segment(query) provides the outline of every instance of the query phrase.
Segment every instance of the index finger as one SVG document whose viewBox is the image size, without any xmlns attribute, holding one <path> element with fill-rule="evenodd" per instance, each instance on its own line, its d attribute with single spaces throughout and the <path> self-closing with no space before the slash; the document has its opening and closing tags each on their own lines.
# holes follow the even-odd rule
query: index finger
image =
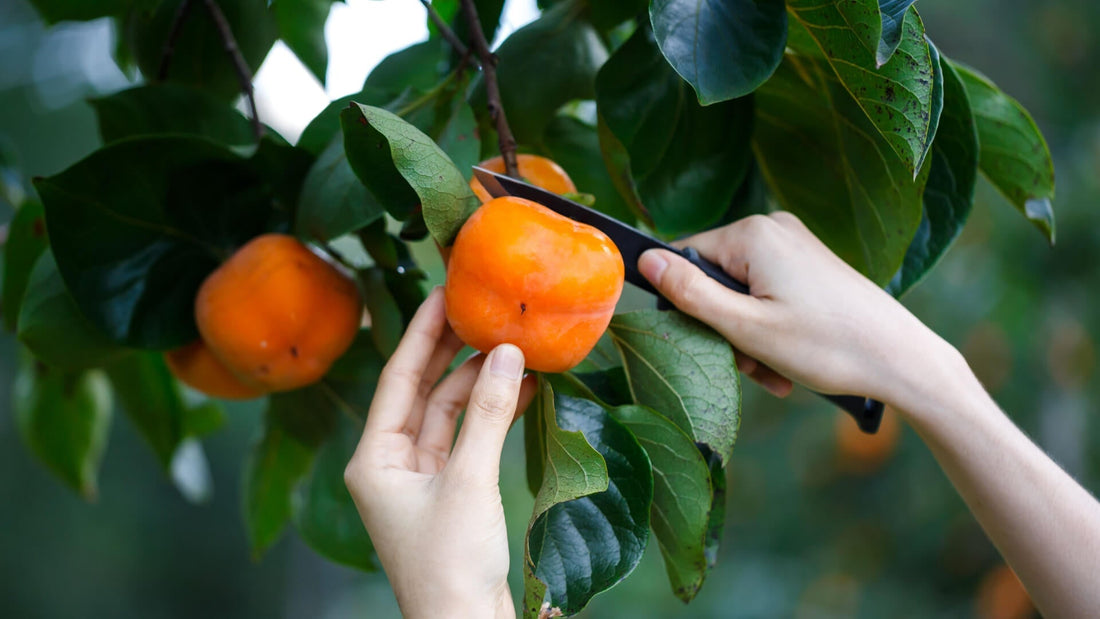
<svg viewBox="0 0 1100 619">
<path fill-rule="evenodd" d="M 364 434 L 383 432 L 401 432 L 412 412 L 419 388 L 436 346 L 445 329 L 446 320 L 442 290 L 437 287 L 428 297 L 417 311 L 392 357 L 381 372 L 365 425 Z"/>
</svg>

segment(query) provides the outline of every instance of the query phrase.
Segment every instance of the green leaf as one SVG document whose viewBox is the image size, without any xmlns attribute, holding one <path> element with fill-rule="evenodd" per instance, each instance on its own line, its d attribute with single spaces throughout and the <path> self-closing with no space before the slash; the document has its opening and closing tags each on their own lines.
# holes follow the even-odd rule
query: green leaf
<svg viewBox="0 0 1100 619">
<path fill-rule="evenodd" d="M 690 317 L 675 311 L 640 310 L 615 316 L 609 325 L 612 338 L 622 357 L 634 402 L 649 407 L 665 416 L 696 441 L 711 448 L 723 463 L 728 462 L 736 439 L 740 420 L 740 381 L 734 363 L 733 350 L 728 342 L 708 327 Z"/>
<path fill-rule="evenodd" d="M 0 313 L 3 317 L 4 327 L 10 331 L 15 331 L 20 310 L 31 274 L 32 269 L 48 245 L 43 207 L 38 201 L 26 201 L 14 215 L 7 228 L 8 236 L 3 248 L 3 282 L 0 291 Z"/>
<path fill-rule="evenodd" d="M 35 184 L 45 206 L 47 224 L 58 265 L 67 286 L 84 315 L 117 342 L 141 348 L 168 349 L 188 343 L 198 337 L 192 310 L 194 297 L 203 279 L 240 244 L 265 231 L 273 214 L 270 188 L 249 163 L 224 148 L 201 138 L 174 136 L 133 138 L 108 145 L 55 176 L 38 179 Z"/>
<path fill-rule="evenodd" d="M 791 47 L 801 54 L 824 55 L 840 81 L 888 144 L 899 156 L 912 177 L 916 176 L 933 137 L 930 131 L 933 107 L 933 65 L 922 21 L 913 8 L 907 12 L 903 23 L 901 43 L 896 54 L 880 68 L 877 63 L 877 53 L 882 26 L 877 0 L 828 0 L 823 3 L 816 0 L 789 0 L 788 8 L 816 45 L 807 44 L 802 37 L 792 36 Z"/>
<path fill-rule="evenodd" d="M 316 447 L 302 442 L 281 426 L 278 418 L 269 412 L 265 418 L 263 434 L 253 446 L 245 462 L 242 493 L 242 511 L 253 557 L 257 559 L 278 540 L 290 519 L 292 492 L 299 480 L 305 476 L 313 460 Z"/>
<path fill-rule="evenodd" d="M 223 100 L 207 92 L 179 84 L 163 83 L 142 85 L 104 97 L 88 99 L 98 118 L 99 132 L 105 144 L 133 136 L 159 134 L 185 134 L 205 137 L 213 141 L 230 146 L 247 146 L 255 141 L 249 121 L 239 112 Z"/>
<path fill-rule="evenodd" d="M 1003 92 L 989 79 L 967 66 L 952 62 L 966 87 L 975 117 L 980 146 L 980 167 L 982 172 L 1003 195 L 1040 230 L 1052 245 L 1055 239 L 1055 224 L 1052 202 L 1055 193 L 1053 161 L 1044 137 L 1025 108 Z"/>
<path fill-rule="evenodd" d="M 386 269 L 376 266 L 361 272 L 360 277 L 363 286 L 366 309 L 371 318 L 372 333 L 375 346 L 384 357 L 390 357 L 396 349 L 404 331 L 404 327 L 401 309 L 386 285 Z"/>
<path fill-rule="evenodd" d="M 241 94 L 241 84 L 213 20 L 202 2 L 194 2 L 189 15 L 184 21 L 176 39 L 168 76 L 169 81 L 192 85 L 230 102 Z M 223 0 L 218 3 L 233 34 L 236 46 L 253 76 L 279 36 L 273 12 L 268 10 L 268 0 Z M 143 75 L 150 79 L 157 76 L 163 55 L 164 47 L 178 7 L 178 2 L 149 3 L 149 8 L 134 6 L 126 17 L 123 32 L 119 35 L 125 38 Z"/>
<path fill-rule="evenodd" d="M 878 0 L 881 17 L 881 35 L 878 45 L 876 59 L 878 67 L 886 64 L 900 45 L 903 35 L 904 20 L 909 8 L 917 0 Z"/>
<path fill-rule="evenodd" d="M 601 31 L 609 31 L 629 19 L 641 16 L 647 8 L 648 0 L 595 0 L 588 3 L 589 18 L 593 25 Z"/>
<path fill-rule="evenodd" d="M 408 121 L 433 139 L 454 164 L 467 180 L 472 176 L 472 167 L 478 163 L 481 148 L 476 119 L 472 109 L 462 96 L 466 81 L 455 81 L 447 83 L 435 98 L 431 106 L 423 105 L 405 116 Z M 405 114 L 398 109 L 398 114 Z"/>
<path fill-rule="evenodd" d="M 662 53 L 678 74 L 694 88 L 699 102 L 706 105 L 741 97 L 752 92 L 771 76 L 782 58 L 787 36 L 787 17 L 783 0 L 653 0 L 649 8 L 650 18 L 657 43 Z"/>
<path fill-rule="evenodd" d="M 570 116 L 558 115 L 547 126 L 542 143 L 542 153 L 557 162 L 568 174 L 580 191 L 595 196 L 594 208 L 621 221 L 632 225 L 636 217 L 619 194 L 603 160 L 596 128 Z"/>
<path fill-rule="evenodd" d="M 669 420 L 651 409 L 641 406 L 623 406 L 611 410 L 611 415 L 631 431 L 652 462 L 654 483 L 651 524 L 665 561 L 666 569 L 674 592 L 685 604 L 694 598 L 706 577 L 708 564 L 705 549 L 713 496 L 708 465 L 690 437 Z"/>
<path fill-rule="evenodd" d="M 495 52 L 499 60 L 497 72 L 501 93 L 501 102 L 514 136 L 521 145 L 537 145 L 541 140 L 545 129 L 562 105 L 577 99 L 593 99 L 595 92 L 596 73 L 609 56 L 596 31 L 583 16 L 583 4 L 570 2 L 558 5 L 545 12 L 536 20 L 511 34 Z M 487 108 L 484 83 L 480 81 L 471 102 L 479 113 Z"/>
<path fill-rule="evenodd" d="M 17 426 L 26 445 L 53 473 L 87 500 L 96 500 L 99 467 L 106 448 L 111 417 L 111 398 L 110 387 L 102 373 L 97 371 L 75 372 L 52 368 L 26 357 L 15 378 L 13 389 L 13 407 Z"/>
<path fill-rule="evenodd" d="M 201 438 L 211 434 L 223 427 L 227 420 L 224 409 L 217 401 L 209 401 L 187 409 L 184 414 L 182 432 L 185 437 Z"/>
<path fill-rule="evenodd" d="M 727 487 L 727 482 L 725 470 L 721 461 L 714 453 L 703 450 L 710 472 L 710 479 L 712 490 L 712 497 L 705 540 L 704 549 L 708 570 L 716 565 L 718 557 L 718 551 L 725 523 Z"/>
<path fill-rule="evenodd" d="M 326 81 L 328 54 L 325 38 L 324 29 L 333 0 L 275 0 L 272 5 L 279 36 L 284 42 L 323 85 Z"/>
<path fill-rule="evenodd" d="M 395 96 L 386 90 L 370 89 L 364 89 L 358 93 L 346 96 L 333 101 L 308 124 L 299 138 L 297 146 L 317 155 L 321 154 L 341 132 L 340 123 L 340 114 L 354 102 L 358 102 L 371 105 L 384 106 L 395 100 Z"/>
<path fill-rule="evenodd" d="M 305 179 L 316 160 L 316 156 L 307 150 L 291 145 L 273 132 L 268 132 L 261 139 L 248 161 L 270 187 L 274 195 L 273 210 L 278 223 L 272 226 L 284 231 L 284 226 L 295 220 L 299 200 Z"/>
<path fill-rule="evenodd" d="M 63 21 L 89 21 L 105 17 L 120 15 L 135 5 L 151 5 L 153 0 L 29 0 L 47 24 L 53 24 Z"/>
<path fill-rule="evenodd" d="M 399 219 L 406 218 L 419 201 L 428 227 L 437 243 L 445 247 L 451 244 L 460 227 L 479 204 L 462 173 L 432 139 L 414 126 L 392 113 L 377 107 L 354 104 L 341 117 L 349 163 L 359 178 L 393 215 Z"/>
<path fill-rule="evenodd" d="M 301 482 L 292 498 L 292 518 L 296 529 L 306 544 L 323 556 L 337 563 L 366 571 L 374 571 L 378 569 L 372 544 L 344 481 L 343 473 L 359 440 L 362 428 L 343 418 L 333 435 L 319 451 L 311 471 Z"/>
<path fill-rule="evenodd" d="M 55 367 L 70 370 L 91 369 L 125 355 L 127 351 L 113 341 L 83 315 L 67 289 L 63 281 L 53 254 L 47 250 L 37 261 L 30 275 L 24 300 L 19 314 L 17 336 L 38 360 Z"/>
<path fill-rule="evenodd" d="M 441 39 L 431 39 L 394 52 L 381 61 L 366 78 L 363 87 L 364 91 L 375 91 L 385 93 L 391 98 L 407 90 L 420 91 L 428 91 L 439 81 L 445 70 L 447 56 L 450 50 L 449 44 Z M 355 101 L 366 102 L 359 99 Z"/>
<path fill-rule="evenodd" d="M 900 266 L 921 219 L 921 198 L 928 170 L 926 165 L 915 181 L 904 163 L 897 158 L 844 88 L 812 58 L 789 55 L 771 80 L 756 93 L 757 112 L 754 147 L 759 165 L 771 191 L 780 206 L 799 216 L 836 254 L 877 283 L 885 285 Z"/>
<path fill-rule="evenodd" d="M 571 375 L 585 385 L 600 401 L 611 406 L 620 406 L 629 404 L 633 402 L 628 379 L 625 370 L 622 366 L 616 366 L 606 370 L 579 373 L 575 372 Z"/>
<path fill-rule="evenodd" d="M 944 106 L 938 131 L 931 150 L 930 170 L 923 198 L 923 213 L 920 225 L 907 251 L 902 265 L 886 289 L 898 298 L 916 284 L 930 271 L 945 253 L 965 225 L 972 207 L 978 168 L 980 146 L 970 100 L 960 75 L 945 58 L 943 62 L 944 88 Z"/>
<path fill-rule="evenodd" d="M 617 50 L 600 71 L 597 83 L 597 101 L 600 123 L 599 136 L 606 164 L 621 194 L 645 222 L 667 236 L 691 233 L 710 226 L 719 219 L 740 185 L 749 165 L 753 102 L 746 98 L 703 107 L 691 96 L 686 85 L 662 57 L 648 28 L 639 28 L 627 42 Z"/>
<path fill-rule="evenodd" d="M 167 471 L 185 435 L 184 423 L 188 412 L 178 385 L 163 359 L 162 354 L 141 352 L 132 354 L 106 367 L 106 371 L 122 409 L 154 452 L 163 469 Z"/>
<path fill-rule="evenodd" d="M 535 501 L 534 513 L 528 530 L 525 560 L 525 617 L 535 617 L 544 599 L 568 615 L 579 612 L 593 596 L 625 578 L 641 558 L 648 538 L 649 511 L 653 496 L 653 480 L 648 458 L 629 431 L 609 415 L 606 409 L 592 401 L 556 393 L 547 381 L 543 379 L 541 401 L 533 421 L 542 425 L 545 442 L 545 461 L 543 482 Z"/>
<path fill-rule="evenodd" d="M 319 241 L 327 241 L 382 219 L 386 213 L 383 207 L 357 178 L 348 162 L 343 138 L 337 135 L 315 161 L 306 177 L 299 202 L 296 221 L 296 234 Z"/>
</svg>

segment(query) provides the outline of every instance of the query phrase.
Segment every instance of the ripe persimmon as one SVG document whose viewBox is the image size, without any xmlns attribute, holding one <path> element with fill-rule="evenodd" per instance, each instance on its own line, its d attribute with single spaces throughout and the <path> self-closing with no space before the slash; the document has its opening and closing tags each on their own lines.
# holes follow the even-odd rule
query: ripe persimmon
<svg viewBox="0 0 1100 619">
<path fill-rule="evenodd" d="M 1028 593 L 1013 570 L 1002 563 L 990 570 L 982 579 L 976 598 L 976 616 L 980 619 L 1026 619 L 1035 615 L 1035 608 Z"/>
<path fill-rule="evenodd" d="M 501 343 L 513 343 L 524 352 L 528 369 L 549 372 L 563 372 L 575 366 L 589 353 L 608 326 L 624 284 L 624 264 L 618 248 L 605 234 L 590 226 L 573 221 L 531 201 L 514 197 L 501 197 L 483 204 L 462 227 L 450 251 L 445 288 L 446 315 L 455 333 L 467 344 L 485 353 Z"/>
<path fill-rule="evenodd" d="M 350 346 L 360 326 L 362 303 L 355 282 L 293 237 L 279 234 L 266 234 L 253 239 L 235 253 L 203 282 L 195 302 L 196 321 L 202 337 L 215 356 L 236 375 L 248 384 L 271 391 L 290 390 L 316 382 Z"/>
<path fill-rule="evenodd" d="M 244 383 L 231 372 L 210 350 L 200 338 L 188 345 L 164 353 L 165 362 L 173 375 L 182 382 L 195 389 L 210 396 L 233 400 L 242 400 L 255 398 L 265 394 L 264 390 Z"/>
<path fill-rule="evenodd" d="M 566 172 L 554 161 L 545 157 L 529 154 L 517 154 L 517 161 L 518 171 L 521 178 L 531 184 L 560 195 L 577 192 L 577 188 Z M 497 173 L 505 173 L 505 165 L 502 155 L 481 162 L 479 166 Z M 470 186 L 482 203 L 489 202 L 492 198 L 475 176 L 470 182 Z"/>
</svg>

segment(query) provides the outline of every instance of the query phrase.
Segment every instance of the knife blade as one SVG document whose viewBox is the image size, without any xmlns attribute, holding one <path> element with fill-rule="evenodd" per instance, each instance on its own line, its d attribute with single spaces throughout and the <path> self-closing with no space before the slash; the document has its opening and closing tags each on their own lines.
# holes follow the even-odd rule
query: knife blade
<svg viewBox="0 0 1100 619">
<path fill-rule="evenodd" d="M 563 197 L 520 180 L 518 180 L 474 165 L 474 174 L 492 197 L 514 196 L 534 201 L 572 220 L 592 226 L 607 235 L 618 246 L 624 262 L 626 281 L 656 296 L 659 309 L 669 309 L 673 307 L 637 269 L 638 257 L 648 249 L 663 249 L 680 255 L 697 266 L 707 275 L 735 292 L 749 294 L 749 287 L 727 274 L 722 268 L 699 255 L 693 248 L 678 249 L 611 217 Z M 871 434 L 876 432 L 881 422 L 884 406 L 881 402 L 860 396 L 818 394 L 835 404 L 853 416 L 862 431 Z"/>
</svg>

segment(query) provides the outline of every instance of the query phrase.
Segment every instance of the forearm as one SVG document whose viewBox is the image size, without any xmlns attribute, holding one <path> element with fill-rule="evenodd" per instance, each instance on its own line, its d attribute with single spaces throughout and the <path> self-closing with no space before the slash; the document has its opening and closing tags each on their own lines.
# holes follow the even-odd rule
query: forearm
<svg viewBox="0 0 1100 619">
<path fill-rule="evenodd" d="M 930 355 L 937 367 L 922 367 L 921 383 L 901 392 L 891 404 L 903 414 L 921 436 L 992 542 L 1023 582 L 1040 611 L 1051 617 L 1092 617 L 1100 606 L 1100 588 L 1095 585 L 1100 569 L 1100 504 L 1026 437 L 995 404 L 954 349 L 941 349 L 941 355 Z"/>
</svg>

